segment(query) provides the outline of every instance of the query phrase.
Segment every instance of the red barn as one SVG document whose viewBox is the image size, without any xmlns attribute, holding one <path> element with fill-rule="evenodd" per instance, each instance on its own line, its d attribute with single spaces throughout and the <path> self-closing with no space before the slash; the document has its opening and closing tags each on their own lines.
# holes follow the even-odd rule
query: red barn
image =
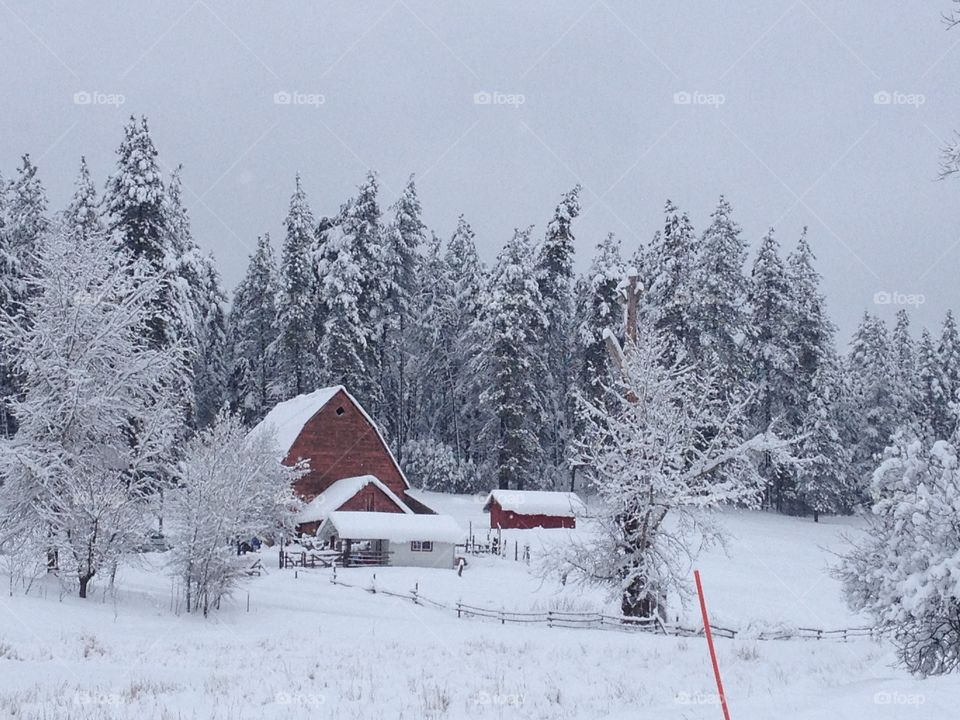
<svg viewBox="0 0 960 720">
<path fill-rule="evenodd" d="M 585 512 L 585 505 L 575 493 L 567 492 L 495 490 L 489 494 L 483 509 L 490 514 L 490 527 L 506 529 L 555 528 L 576 528 L 576 515 Z"/>
<path fill-rule="evenodd" d="M 252 432 L 260 432 L 270 427 L 275 434 L 281 462 L 291 466 L 302 460 L 308 463 L 308 472 L 295 483 L 294 490 L 307 504 L 300 518 L 302 531 L 311 532 L 334 510 L 433 514 L 432 510 L 407 494 L 410 485 L 372 419 L 343 386 L 334 386 L 298 396 L 276 405 Z"/>
</svg>

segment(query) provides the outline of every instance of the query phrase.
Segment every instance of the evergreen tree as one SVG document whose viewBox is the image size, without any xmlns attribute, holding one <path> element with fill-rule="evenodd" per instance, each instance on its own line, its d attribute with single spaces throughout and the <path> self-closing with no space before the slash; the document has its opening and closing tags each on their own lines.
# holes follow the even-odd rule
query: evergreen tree
<svg viewBox="0 0 960 720">
<path fill-rule="evenodd" d="M 792 307 L 786 269 L 779 255 L 779 246 L 771 229 L 763 239 L 752 269 L 748 295 L 748 303 L 750 314 L 746 345 L 749 362 L 748 380 L 755 388 L 749 417 L 754 432 L 767 432 L 775 422 L 783 423 L 788 410 L 787 403 L 796 361 L 796 356 L 790 339 L 792 315 Z M 782 511 L 790 493 L 790 470 L 778 463 L 769 455 L 762 459 L 760 471 L 767 483 L 765 503 Z"/>
<path fill-rule="evenodd" d="M 227 387 L 228 369 L 227 350 L 226 297 L 222 289 L 214 258 L 206 257 L 203 263 L 203 273 L 201 279 L 201 291 L 197 305 L 196 328 L 196 342 L 193 354 L 193 374 L 194 418 L 196 428 L 204 428 L 211 424 L 227 402 Z"/>
<path fill-rule="evenodd" d="M 699 338 L 697 334 L 694 312 L 694 270 L 696 263 L 696 251 L 694 230 L 686 213 L 679 213 L 678 208 L 668 200 L 665 207 L 665 222 L 663 231 L 656 234 L 644 260 L 645 314 L 653 321 L 655 329 L 662 334 L 668 345 L 668 361 L 676 359 L 691 364 L 696 364 L 701 358 Z"/>
<path fill-rule="evenodd" d="M 12 244 L 7 220 L 8 204 L 8 186 L 0 175 L 0 318 L 18 318 L 26 291 L 26 287 L 18 254 Z M 8 404 L 16 395 L 17 381 L 15 370 L 16 357 L 11 348 L 4 345 L 0 347 L 0 436 L 7 438 L 12 436 L 16 428 L 15 419 L 11 413 Z"/>
<path fill-rule="evenodd" d="M 451 443 L 460 463 L 468 461 L 478 464 L 482 461 L 479 440 L 485 422 L 484 410 L 477 400 L 482 390 L 479 377 L 475 376 L 470 369 L 482 351 L 482 341 L 474 332 L 481 313 L 481 305 L 486 277 L 486 271 L 477 251 L 474 232 L 461 214 L 456 230 L 448 243 L 443 265 L 449 291 L 445 296 L 444 327 L 448 361 L 446 366 L 449 403 L 449 414 L 454 430 Z"/>
<path fill-rule="evenodd" d="M 487 385 L 479 397 L 491 416 L 483 434 L 492 453 L 499 487 L 523 489 L 541 477 L 542 449 L 537 433 L 544 418 L 544 408 L 538 381 L 544 368 L 538 341 L 547 327 L 542 300 L 534 272 L 535 265 L 529 230 L 517 231 L 501 252 L 482 305 L 479 333 L 486 343 L 477 370 L 483 373 Z"/>
<path fill-rule="evenodd" d="M 732 208 L 722 195 L 712 215 L 709 227 L 704 231 L 697 253 L 693 276 L 696 332 L 704 360 L 715 362 L 724 380 L 721 391 L 728 391 L 740 385 L 746 366 L 742 345 L 746 325 L 745 303 L 748 290 L 744 269 L 747 255 L 747 245 L 741 234 L 740 226 L 732 219 Z"/>
<path fill-rule="evenodd" d="M 7 227 L 8 239 L 8 246 L 18 257 L 21 264 L 28 273 L 35 267 L 35 259 L 44 236 L 50 224 L 46 216 L 47 208 L 47 200 L 45 191 L 37 175 L 37 169 L 27 154 L 22 157 L 22 163 L 8 193 Z"/>
<path fill-rule="evenodd" d="M 411 373 L 411 359 L 416 353 L 415 339 L 411 332 L 418 319 L 418 285 L 420 278 L 421 247 L 426 240 L 426 229 L 421 219 L 421 208 L 412 175 L 393 209 L 396 218 L 385 234 L 386 246 L 385 278 L 386 290 L 380 347 L 380 358 L 383 380 L 384 411 L 383 416 L 398 458 L 402 458 L 403 446 L 410 437 L 416 390 L 414 386 L 417 378 Z"/>
<path fill-rule="evenodd" d="M 319 300 L 323 305 L 324 324 L 318 352 L 321 365 L 320 375 L 322 384 L 343 384 L 368 408 L 370 395 L 379 395 L 379 373 L 372 372 L 366 361 L 371 357 L 369 347 L 373 340 L 360 315 L 361 296 L 363 292 L 363 277 L 352 236 L 344 232 L 344 222 L 350 207 L 345 206 L 337 220 L 328 228 L 321 243 L 322 253 L 316 270 L 321 283 L 318 289 Z"/>
<path fill-rule="evenodd" d="M 866 487 L 873 471 L 879 461 L 897 426 L 898 420 L 893 381 L 892 357 L 889 334 L 885 324 L 880 318 L 865 313 L 851 343 L 848 363 L 853 396 L 852 400 L 859 425 L 851 450 L 854 474 L 857 481 L 857 490 L 862 492 Z"/>
<path fill-rule="evenodd" d="M 175 330 L 172 326 L 175 322 L 170 280 L 167 275 L 171 253 L 167 224 L 166 207 L 167 199 L 157 158 L 158 153 L 153 143 L 145 116 L 138 121 L 132 115 L 125 129 L 125 137 L 117 152 L 118 157 L 116 173 L 109 179 L 105 199 L 105 207 L 110 219 L 109 226 L 116 234 L 120 246 L 134 258 L 146 262 L 153 272 L 164 279 L 162 288 L 154 300 L 146 337 L 149 346 L 155 349 L 169 345 L 176 341 Z"/>
<path fill-rule="evenodd" d="M 913 426 L 916 432 L 919 428 L 921 410 L 918 397 L 919 384 L 917 360 L 917 353 L 910 331 L 910 318 L 906 310 L 902 309 L 897 312 L 896 321 L 891 340 L 894 399 L 896 406 L 896 415 L 901 426 Z"/>
<path fill-rule="evenodd" d="M 791 311 L 788 340 L 796 363 L 788 398 L 786 420 L 791 431 L 798 429 L 808 414 L 807 405 L 813 391 L 813 382 L 823 358 L 832 350 L 834 329 L 826 314 L 824 297 L 820 289 L 820 276 L 814 267 L 815 258 L 807 238 L 807 228 L 804 228 L 796 247 L 789 255 L 787 261 L 787 274 Z"/>
<path fill-rule="evenodd" d="M 847 509 L 851 497 L 847 486 L 850 461 L 850 454 L 844 444 L 839 427 L 842 417 L 840 412 L 842 391 L 842 381 L 838 360 L 831 355 L 820 358 L 813 380 L 801 428 L 803 440 L 800 453 L 804 460 L 798 475 L 798 497 L 805 507 L 814 514 L 814 522 L 818 521 L 820 514 L 841 512 Z"/>
<path fill-rule="evenodd" d="M 546 230 L 546 235 L 539 249 L 536 274 L 543 305 L 546 327 L 541 343 L 541 351 L 546 371 L 541 379 L 541 393 L 544 398 L 546 417 L 541 434 L 548 466 L 543 472 L 556 484 L 561 482 L 565 488 L 564 476 L 569 474 L 567 448 L 575 414 L 572 367 L 570 361 L 573 350 L 573 273 L 574 239 L 571 225 L 580 212 L 579 196 L 581 188 L 577 185 L 562 197 Z"/>
<path fill-rule="evenodd" d="M 86 160 L 82 156 L 79 174 L 75 182 L 75 190 L 71 200 L 64 214 L 64 220 L 66 231 L 72 235 L 78 244 L 89 241 L 90 237 L 102 235 L 105 230 L 100 213 L 100 205 L 95 186 L 90 175 Z"/>
<path fill-rule="evenodd" d="M 271 349 L 277 337 L 277 317 L 276 300 L 279 290 L 278 272 L 268 234 L 258 238 L 256 251 L 250 258 L 245 276 L 236 289 L 229 317 L 229 399 L 232 410 L 239 414 L 244 424 L 251 427 L 259 423 L 273 405 L 270 389 L 275 372 Z"/>
<path fill-rule="evenodd" d="M 314 326 L 316 294 L 313 271 L 313 232 L 314 220 L 298 173 L 285 224 L 286 235 L 283 245 L 280 278 L 280 292 L 277 302 L 277 336 L 272 348 L 276 372 L 272 392 L 280 401 L 317 389 L 317 345 Z"/>
<path fill-rule="evenodd" d="M 960 390 L 960 337 L 954 317 L 951 310 L 947 310 L 942 327 L 940 339 L 937 351 L 941 375 L 941 383 L 948 405 L 950 416 L 948 422 L 949 428 L 943 438 L 950 437 L 955 429 L 957 421 L 957 411 L 955 406 L 959 399 L 958 394 Z"/>
<path fill-rule="evenodd" d="M 943 373 L 934 341 L 929 331 L 924 327 L 917 350 L 918 403 L 920 410 L 920 422 L 925 434 L 933 439 L 941 439 L 950 437 L 952 424 L 948 395 L 943 385 Z"/>
</svg>

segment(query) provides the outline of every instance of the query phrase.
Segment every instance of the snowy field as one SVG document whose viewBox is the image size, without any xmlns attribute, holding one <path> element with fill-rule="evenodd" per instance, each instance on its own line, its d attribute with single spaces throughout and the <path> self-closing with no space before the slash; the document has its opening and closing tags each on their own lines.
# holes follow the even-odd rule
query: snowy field
<svg viewBox="0 0 960 720">
<path fill-rule="evenodd" d="M 705 641 L 594 630 L 573 630 L 458 619 L 455 613 L 413 605 L 410 601 L 331 584 L 329 570 L 278 570 L 273 549 L 262 552 L 268 573 L 249 582 L 249 612 L 246 589 L 208 620 L 174 614 L 162 555 L 146 556 L 144 567 L 122 570 L 114 598 L 97 589 L 90 601 L 61 596 L 55 584 L 41 585 L 29 596 L 4 597 L 0 606 L 0 716 L 18 718 L 544 718 L 720 718 Z M 954 678 L 919 681 L 892 667 L 893 654 L 886 644 L 871 642 L 717 640 L 732 716 L 738 720 L 781 718 L 848 720 L 951 718 L 960 704 L 960 681 Z M 846 610 L 827 568 L 842 531 L 857 532 L 854 519 L 821 522 L 732 510 L 721 517 L 731 533 L 730 558 L 714 550 L 700 564 L 715 624 L 744 629 L 778 625 L 835 628 L 866 624 Z M 495 608 L 615 610 L 617 604 L 603 594 L 540 579 L 535 570 L 544 548 L 568 540 L 569 533 L 585 530 L 515 531 L 506 540 L 531 544 L 532 566 L 509 559 L 473 559 L 461 578 L 454 571 L 404 568 L 340 570 L 337 578 L 362 587 L 409 591 L 416 583 L 424 597 L 449 604 L 461 601 Z M 477 497 L 424 495 L 426 500 L 481 533 L 485 519 Z M 683 622 L 697 622 L 694 607 L 680 614 Z"/>
</svg>

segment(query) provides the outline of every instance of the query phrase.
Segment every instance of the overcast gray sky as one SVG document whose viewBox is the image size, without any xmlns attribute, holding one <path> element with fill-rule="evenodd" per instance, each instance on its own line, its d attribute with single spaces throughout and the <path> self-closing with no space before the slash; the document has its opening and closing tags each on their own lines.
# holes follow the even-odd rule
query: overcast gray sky
<svg viewBox="0 0 960 720">
<path fill-rule="evenodd" d="M 785 0 L 674 2 L 421 2 L 412 0 L 354 3 L 288 2 L 248 3 L 178 0 L 160 3 L 0 0 L 0 170 L 9 179 L 22 152 L 32 153 L 55 208 L 67 202 L 81 153 L 101 180 L 109 174 L 127 115 L 146 113 L 165 166 L 181 163 L 197 241 L 217 256 L 228 288 L 237 283 L 258 234 L 269 230 L 278 244 L 295 172 L 300 171 L 315 214 L 331 213 L 352 193 L 369 167 L 380 171 L 386 207 L 411 172 L 416 174 L 427 225 L 447 237 L 462 211 L 474 226 L 484 259 L 491 261 L 514 227 L 535 223 L 540 233 L 561 193 L 580 181 L 585 212 L 576 229 L 578 264 L 584 269 L 596 243 L 608 230 L 618 234 L 629 251 L 656 231 L 666 197 L 688 211 L 700 231 L 721 192 L 728 196 L 753 246 L 771 224 L 787 249 L 808 224 L 829 304 L 844 343 L 865 308 L 890 318 L 903 301 L 919 323 L 936 326 L 945 310 L 960 301 L 960 182 L 936 182 L 938 151 L 960 124 L 960 29 L 948 33 L 939 18 L 950 2 Z"/>
</svg>

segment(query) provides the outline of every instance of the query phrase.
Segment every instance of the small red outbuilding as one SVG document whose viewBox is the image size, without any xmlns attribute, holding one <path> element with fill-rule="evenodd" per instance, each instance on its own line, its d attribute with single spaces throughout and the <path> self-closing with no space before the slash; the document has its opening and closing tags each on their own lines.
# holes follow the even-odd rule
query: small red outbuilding
<svg viewBox="0 0 960 720">
<path fill-rule="evenodd" d="M 505 529 L 558 528 L 575 528 L 577 515 L 585 512 L 585 505 L 575 493 L 568 492 L 504 490 L 494 490 L 487 496 L 483 510 L 490 513 L 490 527 Z"/>
</svg>

